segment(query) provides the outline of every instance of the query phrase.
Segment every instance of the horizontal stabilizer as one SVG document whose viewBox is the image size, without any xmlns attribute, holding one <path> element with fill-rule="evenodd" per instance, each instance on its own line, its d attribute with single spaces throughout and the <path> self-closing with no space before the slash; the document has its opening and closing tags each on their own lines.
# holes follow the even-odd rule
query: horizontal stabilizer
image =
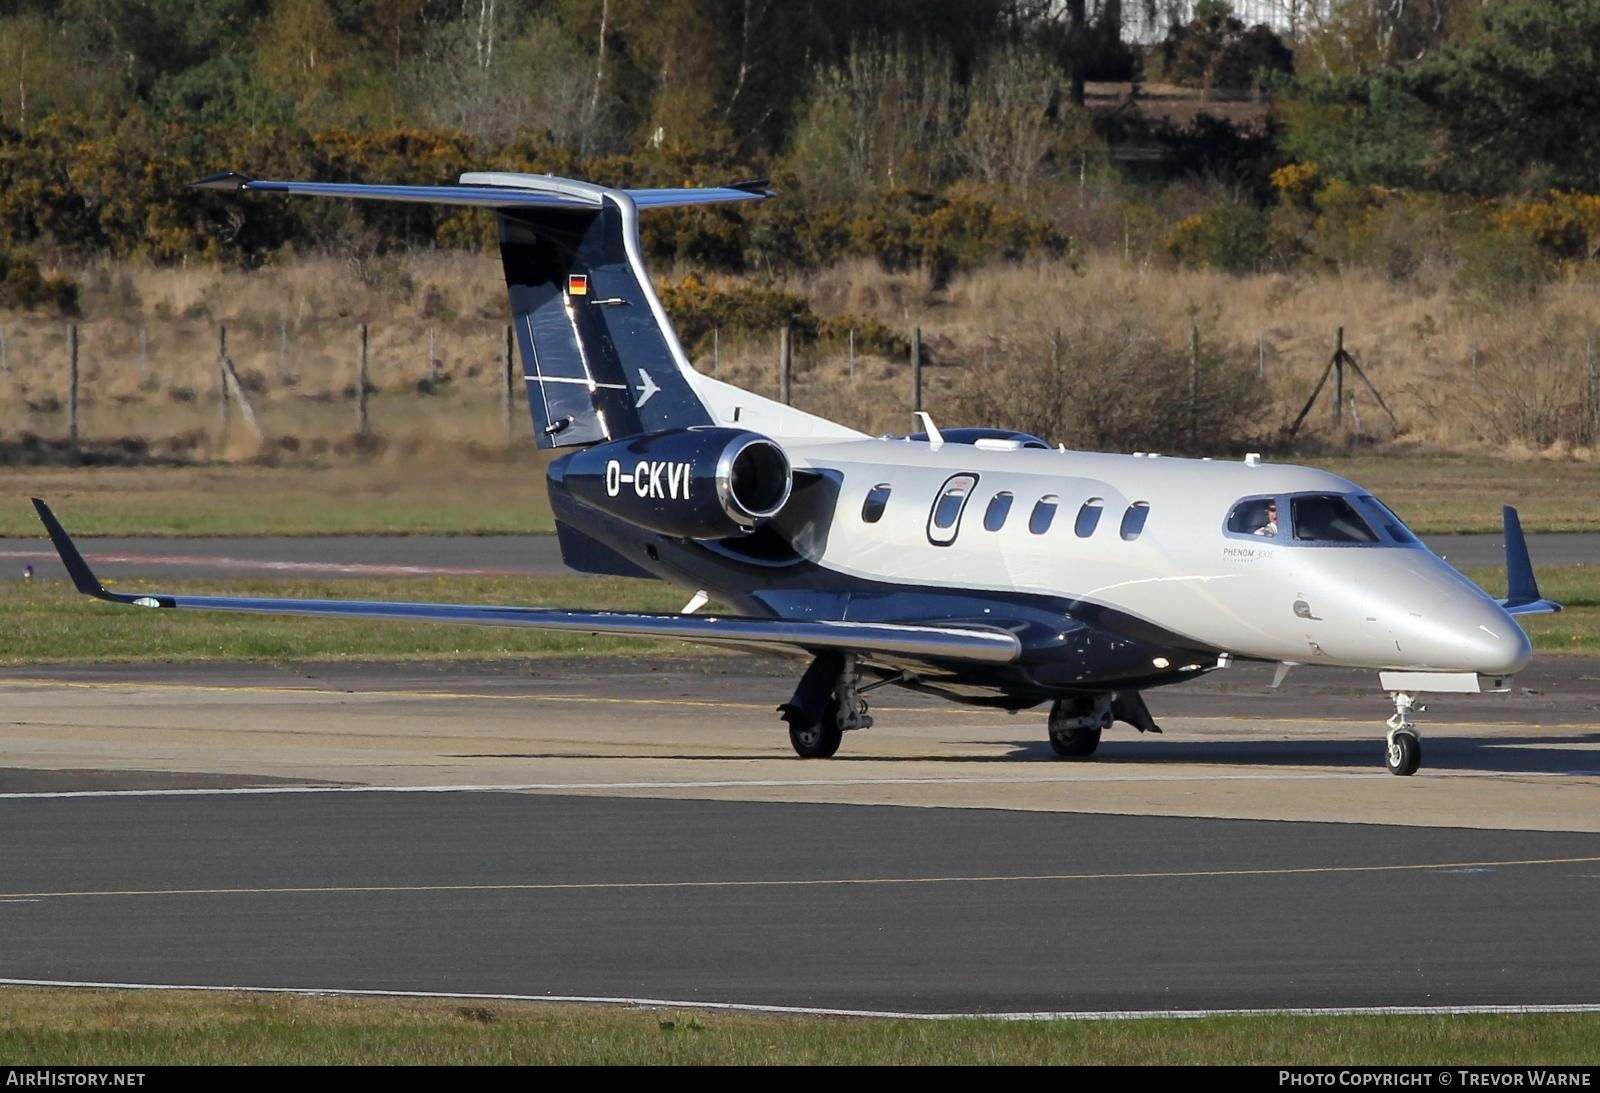
<svg viewBox="0 0 1600 1093">
<path fill-rule="evenodd" d="M 1504 535 L 1508 582 L 1507 597 L 1499 602 L 1511 615 L 1549 613 L 1562 611 L 1561 605 L 1543 598 L 1538 587 L 1518 513 L 1514 507 L 1506 505 L 1503 509 Z"/>
<path fill-rule="evenodd" d="M 204 177 L 190 184 L 192 188 L 225 191 L 277 192 L 298 195 L 507 209 L 521 207 L 585 210 L 600 209 L 605 193 L 625 193 L 641 208 L 667 207 L 761 200 L 774 195 L 756 183 L 721 187 L 613 190 L 593 184 L 551 176 L 501 172 L 470 172 L 462 175 L 459 184 L 433 186 L 342 183 L 258 179 L 236 172 L 224 172 Z"/>
<path fill-rule="evenodd" d="M 1014 634 L 997 628 L 738 617 L 640 614 L 485 605 L 176 595 L 159 593 L 134 595 L 109 592 L 97 578 L 46 503 L 36 497 L 34 505 L 79 592 L 109 602 L 135 606 L 286 615 L 384 619 L 535 628 L 556 631 L 678 639 L 702 643 L 778 647 L 809 652 L 833 649 L 934 661 L 951 660 L 1009 663 L 1020 655 L 1020 642 Z"/>
</svg>

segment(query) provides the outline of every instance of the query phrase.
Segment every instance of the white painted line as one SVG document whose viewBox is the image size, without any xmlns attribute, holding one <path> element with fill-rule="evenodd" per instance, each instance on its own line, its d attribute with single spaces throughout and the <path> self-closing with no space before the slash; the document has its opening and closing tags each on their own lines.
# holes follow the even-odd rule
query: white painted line
<svg viewBox="0 0 1600 1093">
<path fill-rule="evenodd" d="M 446 999 L 468 1001 L 535 1002 L 764 1013 L 800 1016 L 848 1017 L 944 1021 L 983 1019 L 1005 1021 L 1192 1019 L 1229 1016 L 1444 1016 L 1484 1014 L 1600 1013 L 1600 1003 L 1501 1005 L 1325 1007 L 1099 1011 L 929 1012 L 792 1006 L 733 1002 L 601 996 L 354 989 L 319 987 L 264 987 L 41 980 L 0 977 L 0 986 L 283 994 L 316 996 Z"/>
<path fill-rule="evenodd" d="M 212 796 L 361 793 L 395 793 L 547 792 L 637 790 L 856 787 L 938 785 L 1044 785 L 1053 784 L 1318 781 L 1337 780 L 1381 780 L 1377 774 L 1328 772 L 1299 774 L 1234 774 L 1071 775 L 1019 777 L 840 778 L 836 779 L 750 779 L 606 782 L 561 782 L 392 786 L 352 785 L 348 786 L 296 785 L 257 787 L 49 791 L 0 793 L 0 801 L 61 798 Z M 1567 777 L 1596 775 L 1597 771 L 1557 772 L 1468 772 L 1432 773 L 1429 778 Z"/>
<path fill-rule="evenodd" d="M 292 573 L 330 574 L 362 576 L 435 576 L 458 575 L 483 576 L 527 576 L 530 571 L 505 568 L 444 567 L 406 564 L 310 562 L 279 560 L 263 560 L 222 556 L 188 555 L 165 555 L 130 553 L 92 552 L 85 555 L 85 560 L 96 566 L 125 564 L 221 569 L 242 569 Z M 0 560 L 26 560 L 59 561 L 59 555 L 52 551 L 2 550 Z"/>
</svg>

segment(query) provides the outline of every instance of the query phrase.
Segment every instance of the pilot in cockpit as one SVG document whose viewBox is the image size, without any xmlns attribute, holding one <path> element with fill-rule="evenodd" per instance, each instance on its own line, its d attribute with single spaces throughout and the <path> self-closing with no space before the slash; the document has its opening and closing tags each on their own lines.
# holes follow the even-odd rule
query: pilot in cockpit
<svg viewBox="0 0 1600 1093">
<path fill-rule="evenodd" d="M 1268 500 L 1261 516 L 1263 522 L 1253 529 L 1253 534 L 1261 536 L 1274 536 L 1278 535 L 1277 509 L 1275 500 Z"/>
</svg>

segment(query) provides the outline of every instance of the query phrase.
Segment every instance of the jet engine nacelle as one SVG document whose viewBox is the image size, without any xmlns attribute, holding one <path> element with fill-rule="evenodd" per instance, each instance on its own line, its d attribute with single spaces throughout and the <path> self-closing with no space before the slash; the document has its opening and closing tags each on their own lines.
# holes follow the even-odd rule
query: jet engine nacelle
<svg viewBox="0 0 1600 1093">
<path fill-rule="evenodd" d="M 792 468 L 782 448 L 770 439 L 750 431 L 717 427 L 697 427 L 618 440 L 579 451 L 552 467 L 572 496 L 582 503 L 640 527 L 666 535 L 700 540 L 721 539 L 752 531 L 776 515 L 789 498 L 792 486 Z"/>
</svg>

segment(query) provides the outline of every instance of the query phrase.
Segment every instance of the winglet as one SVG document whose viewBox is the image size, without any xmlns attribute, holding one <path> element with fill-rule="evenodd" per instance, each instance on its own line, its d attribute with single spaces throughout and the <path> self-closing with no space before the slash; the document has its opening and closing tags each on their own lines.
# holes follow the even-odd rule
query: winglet
<svg viewBox="0 0 1600 1093">
<path fill-rule="evenodd" d="M 119 603 L 121 598 L 107 591 L 92 571 L 67 533 L 43 499 L 33 498 L 32 502 L 50 538 L 78 591 L 86 595 Z"/>
<path fill-rule="evenodd" d="M 1538 587 L 1518 513 L 1514 507 L 1503 506 L 1505 551 L 1507 571 L 1507 596 L 1501 603 L 1512 615 L 1559 612 L 1562 606 L 1543 598 Z"/>
<path fill-rule="evenodd" d="M 776 196 L 770 188 L 770 178 L 761 177 L 738 181 L 726 184 L 727 189 L 738 190 L 768 198 Z"/>
<path fill-rule="evenodd" d="M 190 189 L 206 189 L 226 191 L 235 191 L 245 189 L 255 180 L 250 177 L 234 171 L 227 171 L 209 175 L 188 184 Z"/>
</svg>

